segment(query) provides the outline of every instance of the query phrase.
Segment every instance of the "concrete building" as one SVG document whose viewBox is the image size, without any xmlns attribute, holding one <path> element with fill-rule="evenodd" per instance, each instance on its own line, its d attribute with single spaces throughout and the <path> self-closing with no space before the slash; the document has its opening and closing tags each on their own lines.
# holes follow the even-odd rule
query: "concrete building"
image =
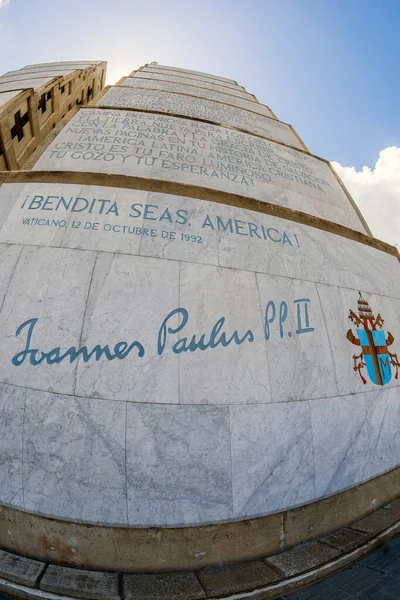
<svg viewBox="0 0 400 600">
<path fill-rule="evenodd" d="M 55 126 L 77 105 L 85 105 L 91 100 L 104 88 L 106 72 L 106 61 L 82 61 L 80 62 L 52 63 L 36 65 L 29 65 L 17 71 L 10 71 L 0 77 L 0 170 L 17 170 L 22 168 L 32 153 Z"/>
<path fill-rule="evenodd" d="M 141 571 L 200 568 L 212 564 L 269 555 L 327 533 L 361 517 L 398 496 L 400 477 L 400 275 L 398 250 L 373 237 L 360 212 L 329 162 L 312 154 L 294 129 L 235 80 L 150 62 L 85 104 L 104 85 L 104 62 L 77 74 L 72 65 L 53 65 L 59 79 L 49 79 L 50 65 L 22 69 L 37 82 L 38 69 L 46 73 L 30 91 L 18 91 L 23 79 L 2 90 L 8 115 L 0 117 L 7 165 L 15 171 L 0 173 L 0 281 L 2 286 L 0 364 L 0 546 L 10 551 L 60 564 L 110 570 Z M 12 132 L 15 107 L 22 118 L 35 112 L 42 142 L 32 154 L 27 134 L 20 154 Z M 49 90 L 54 108 L 48 123 L 40 121 Z"/>
</svg>

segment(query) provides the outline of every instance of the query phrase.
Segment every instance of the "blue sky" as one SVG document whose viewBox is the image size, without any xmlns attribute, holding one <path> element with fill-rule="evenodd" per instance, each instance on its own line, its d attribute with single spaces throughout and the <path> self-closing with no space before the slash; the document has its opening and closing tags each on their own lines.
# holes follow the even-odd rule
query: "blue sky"
<svg viewBox="0 0 400 600">
<path fill-rule="evenodd" d="M 312 152 L 347 166 L 375 165 L 380 149 L 400 143 L 400 35 L 400 0 L 394 0 L 203 0 L 153 0 L 149 2 L 133 0 L 10 0 L 0 11 L 0 74 L 31 63 L 88 58 L 109 60 L 109 83 L 145 62 L 154 61 L 211 72 L 236 79 L 276 112 L 279 118 L 293 124 Z"/>
</svg>

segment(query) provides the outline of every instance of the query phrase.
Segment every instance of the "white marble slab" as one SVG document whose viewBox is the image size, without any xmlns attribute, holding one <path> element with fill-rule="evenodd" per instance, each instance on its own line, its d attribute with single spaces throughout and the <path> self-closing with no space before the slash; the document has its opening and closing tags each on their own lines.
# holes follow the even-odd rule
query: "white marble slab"
<svg viewBox="0 0 400 600">
<path fill-rule="evenodd" d="M 0 92 L 6 92 L 32 88 L 35 90 L 44 87 L 54 79 L 55 82 L 54 76 L 50 77 L 46 77 L 42 78 L 35 77 L 18 81 L 13 81 L 5 83 L 0 83 Z"/>
<path fill-rule="evenodd" d="M 24 244 L 28 237 L 30 245 L 62 247 L 137 255 L 207 264 L 290 277 L 400 298 L 400 278 L 396 275 L 399 267 L 396 257 L 346 238 L 294 222 L 252 211 L 196 199 L 166 194 L 107 187 L 40 183 L 36 184 L 9 184 L 0 188 L 0 206 L 5 209 L 0 215 L 0 244 Z M 8 261 L 3 259 L 6 282 Z M 13 254 L 18 251 L 10 246 L 5 252 Z"/>
<path fill-rule="evenodd" d="M 147 67 L 149 69 L 173 71 L 178 73 L 195 75 L 197 76 L 220 80 L 225 82 L 228 84 L 237 85 L 235 81 L 231 79 L 222 77 L 218 75 L 211 74 L 197 71 L 172 66 L 162 65 L 159 64 L 155 65 L 148 64 Z"/>
<path fill-rule="evenodd" d="M 22 251 L 22 247 L 14 244 L 12 245 L 0 244 L 0 312 L 4 304 L 4 301 L 10 285 L 10 282 Z"/>
<path fill-rule="evenodd" d="M 207 80 L 193 76 L 185 76 L 181 74 L 176 74 L 152 70 L 145 70 L 143 71 L 138 71 L 134 76 L 134 78 L 154 79 L 156 80 L 173 82 L 179 84 L 184 84 L 201 87 L 225 94 L 231 96 L 248 100 L 257 103 L 253 94 L 248 93 L 236 85 L 227 85 L 223 83 L 218 83 L 211 80 Z"/>
<path fill-rule="evenodd" d="M 398 434 L 400 423 L 399 388 L 377 390 L 339 398 L 323 399 L 310 402 L 314 445 L 314 454 L 317 497 L 323 497 L 352 487 L 400 464 L 400 438 Z"/>
<path fill-rule="evenodd" d="M 87 295 L 96 253 L 68 249 L 25 246 L 20 256 L 7 289 L 7 294 L 0 315 L 0 328 L 2 343 L 0 347 L 0 381 L 52 391 L 64 393 L 72 393 L 75 380 L 75 366 L 66 361 L 59 364 L 44 364 L 34 365 L 30 363 L 31 353 L 20 357 L 21 361 L 20 365 L 14 365 L 11 360 L 27 348 L 48 352 L 62 344 L 65 349 L 79 345 Z M 31 343 L 27 344 L 29 332 L 31 332 Z M 17 337 L 17 329 L 25 324 Z M 35 360 L 40 360 L 41 354 L 36 354 Z"/>
<path fill-rule="evenodd" d="M 350 329 L 356 338 L 356 325 L 348 318 L 351 309 L 358 316 L 358 309 L 359 289 L 348 289 L 318 284 L 318 292 L 323 308 L 336 375 L 340 395 L 355 394 L 376 390 L 377 386 L 373 383 L 368 375 L 366 366 L 361 372 L 367 383 L 363 382 L 358 372 L 353 369 L 354 364 L 353 356 L 361 353 L 360 347 L 353 344 L 345 337 Z M 393 299 L 370 293 L 361 288 L 364 299 L 368 302 L 375 317 L 380 313 L 385 322 L 382 330 L 392 333 L 395 340 L 393 344 L 389 349 L 393 353 L 397 353 L 400 357 L 400 316 L 396 309 L 396 303 Z M 395 369 L 392 369 L 392 379 L 384 388 L 397 387 L 400 398 L 400 379 L 395 379 Z M 392 273 L 392 278 L 398 280 L 395 269 Z M 380 291 L 377 285 L 376 291 Z"/>
<path fill-rule="evenodd" d="M 102 253 L 97 259 L 86 309 L 85 320 L 81 343 L 92 349 L 96 344 L 108 343 L 111 348 L 119 342 L 124 341 L 130 344 L 134 341 L 139 341 L 144 348 L 144 355 L 140 356 L 138 347 L 134 347 L 125 359 L 79 362 L 75 392 L 79 395 L 137 402 L 170 403 L 178 403 L 178 357 L 172 353 L 157 354 L 157 332 L 166 315 L 179 306 L 179 262 Z M 170 326 L 178 326 L 177 318 L 169 320 Z"/>
<path fill-rule="evenodd" d="M 27 394 L 24 429 L 24 502 L 25 510 L 56 517 L 96 523 L 127 524 L 125 465 L 125 404 L 63 396 L 30 390 Z"/>
<path fill-rule="evenodd" d="M 195 407 L 135 405 L 129 403 L 127 417 L 127 471 L 129 524 L 134 526 L 165 525 L 206 523 L 230 519 L 232 514 L 232 498 L 229 413 L 228 407 L 203 406 Z"/>
<path fill-rule="evenodd" d="M 22 465 L 23 421 L 26 393 L 25 388 L 18 388 L 11 386 L 0 384 L 0 425 L 1 429 L 0 440 L 0 503 L 3 504 L 23 507 L 23 496 L 22 492 L 23 486 Z"/>
<path fill-rule="evenodd" d="M 205 87 L 187 85 L 183 82 L 179 83 L 154 79 L 149 79 L 141 77 L 128 77 L 122 82 L 121 87 L 133 87 L 137 89 L 157 90 L 178 93 L 221 102 L 225 105 L 230 105 L 234 106 L 269 117 L 274 118 L 274 116 L 267 106 L 257 103 L 252 100 L 246 100 L 223 93 L 214 91 Z"/>
<path fill-rule="evenodd" d="M 281 404 L 242 406 L 232 406 L 229 408 L 231 420 L 232 468 L 233 502 L 233 514 L 235 518 L 247 518 L 280 511 L 282 504 L 289 508 L 312 501 L 315 497 L 313 455 L 310 412 L 308 403 L 293 402 L 286 404 Z"/>
<path fill-rule="evenodd" d="M 272 400 L 276 402 L 283 402 L 335 396 L 338 392 L 331 350 L 323 313 L 315 284 L 287 278 L 283 278 L 261 274 L 256 275 L 265 330 L 266 345 L 271 384 Z"/>
<path fill-rule="evenodd" d="M 311 213 L 324 218 L 324 206 L 336 208 L 344 212 L 345 217 L 336 220 L 348 226 L 356 213 L 328 164 L 305 153 L 247 134 L 214 125 L 196 122 L 175 117 L 128 111 L 116 111 L 105 109 L 86 109 L 79 112 L 56 138 L 35 165 L 33 169 L 85 171 L 115 173 L 180 182 L 234 193 L 298 209 L 301 204 L 298 197 L 294 198 L 289 194 L 293 191 L 313 199 L 317 208 Z"/>
<path fill-rule="evenodd" d="M 189 341 L 195 334 L 197 341 L 204 332 L 207 340 L 217 320 L 224 318 L 223 330 L 228 340 L 236 329 L 240 339 L 244 339 L 249 329 L 252 335 L 240 344 L 232 343 L 226 347 L 221 345 L 201 351 L 186 351 L 179 355 L 180 404 L 230 404 L 263 403 L 271 401 L 271 395 L 266 350 L 257 288 L 254 274 L 210 266 L 187 264 L 181 264 L 180 275 L 180 306 L 187 309 L 189 313 L 188 323 L 179 334 L 181 339 L 185 336 Z M 176 336 L 171 336 L 171 343 L 176 341 Z"/>
<path fill-rule="evenodd" d="M 103 96 L 97 104 L 98 106 L 114 108 L 133 108 L 138 110 L 151 111 L 198 119 L 236 128 L 241 130 L 275 140 L 297 148 L 304 149 L 304 147 L 290 126 L 274 119 L 263 116 L 233 107 L 209 100 L 186 96 L 179 94 L 153 90 L 130 89 L 125 87 L 113 87 Z"/>
</svg>

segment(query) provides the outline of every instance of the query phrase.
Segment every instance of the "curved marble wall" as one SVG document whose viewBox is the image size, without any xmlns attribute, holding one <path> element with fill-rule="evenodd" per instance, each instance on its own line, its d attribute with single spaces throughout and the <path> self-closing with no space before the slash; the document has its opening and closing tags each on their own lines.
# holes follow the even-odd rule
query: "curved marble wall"
<svg viewBox="0 0 400 600">
<path fill-rule="evenodd" d="M 400 285 L 398 257 L 389 247 L 380 250 L 367 243 L 364 226 L 328 163 L 296 148 L 302 143 L 289 126 L 267 117 L 258 125 L 241 110 L 221 114 L 218 102 L 198 102 L 186 95 L 113 87 L 93 108 L 81 109 L 48 146 L 34 167 L 32 183 L 4 183 L 0 188 L 0 380 L 1 384 L 0 501 L 5 505 L 60 519 L 119 526 L 178 526 L 246 519 L 303 505 L 357 485 L 400 465 L 400 382 L 396 375 L 396 351 L 400 356 Z M 356 342 L 362 313 L 369 309 L 387 348 L 381 384 L 374 383 L 374 371 L 352 357 L 362 352 Z M 209 200 L 190 197 L 196 188 L 239 195 L 254 201 L 252 210 Z M 91 172 L 92 183 L 47 183 L 45 171 Z M 295 209 L 344 226 L 342 235 L 299 223 Z M 258 211 L 262 203 L 286 208 L 287 219 Z M 114 186 L 112 175 L 126 175 L 126 189 Z M 109 185 L 96 185 L 97 173 L 110 173 Z M 165 192 L 151 191 L 151 181 L 165 181 Z M 136 189 L 129 176 L 140 177 L 148 189 Z M 187 195 L 173 193 L 173 183 L 185 184 Z M 358 232 L 360 241 L 349 240 L 347 226 Z M 242 131 L 235 129 L 243 112 Z M 218 125 L 190 119 L 214 120 Z"/>
</svg>

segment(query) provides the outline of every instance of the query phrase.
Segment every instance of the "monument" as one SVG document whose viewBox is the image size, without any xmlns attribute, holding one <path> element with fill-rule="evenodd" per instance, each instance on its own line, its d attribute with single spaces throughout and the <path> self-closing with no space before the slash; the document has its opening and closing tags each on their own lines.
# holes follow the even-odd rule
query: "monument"
<svg viewBox="0 0 400 600">
<path fill-rule="evenodd" d="M 293 128 L 233 80 L 151 62 L 101 92 L 86 106 L 76 106 L 38 147 L 22 170 L 0 173 L 1 327 L 0 359 L 0 546 L 7 550 L 59 564 L 123 571 L 167 570 L 249 559 L 277 551 L 332 531 L 396 497 L 400 479 L 400 276 L 398 250 L 374 238 L 358 209 L 329 162 L 312 154 Z"/>
</svg>

